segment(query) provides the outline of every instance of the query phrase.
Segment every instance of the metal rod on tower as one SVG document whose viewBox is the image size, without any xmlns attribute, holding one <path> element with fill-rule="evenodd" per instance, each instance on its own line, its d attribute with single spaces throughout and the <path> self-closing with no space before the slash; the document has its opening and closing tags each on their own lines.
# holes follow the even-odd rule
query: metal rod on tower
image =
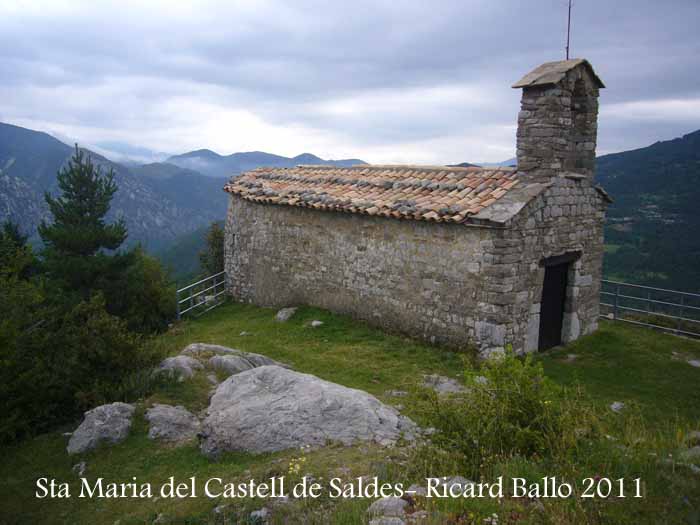
<svg viewBox="0 0 700 525">
<path fill-rule="evenodd" d="M 568 0 L 568 10 L 567 31 L 566 54 L 566 60 L 569 60 L 570 37 L 571 23 L 571 16 L 572 0 Z"/>
</svg>

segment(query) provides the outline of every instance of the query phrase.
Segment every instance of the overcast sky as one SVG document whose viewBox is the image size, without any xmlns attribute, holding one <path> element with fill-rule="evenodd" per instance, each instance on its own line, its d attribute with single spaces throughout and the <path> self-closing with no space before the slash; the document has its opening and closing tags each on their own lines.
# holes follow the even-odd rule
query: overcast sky
<svg viewBox="0 0 700 525">
<path fill-rule="evenodd" d="M 516 122 L 520 93 L 509 86 L 539 63 L 563 58 L 566 26 L 566 0 L 464 0 L 230 1 L 221 3 L 168 1 L 68 1 L 26 2 L 7 0 L 0 2 L 0 120 L 90 145 L 120 142 L 173 154 L 206 147 L 222 154 L 261 150 L 290 156 L 309 151 L 325 158 L 357 157 L 373 163 L 445 163 L 505 160 L 514 155 Z M 571 56 L 588 58 L 608 88 L 602 91 L 598 154 L 626 150 L 675 137 L 700 128 L 700 2 L 696 0 L 574 0 Z"/>
</svg>

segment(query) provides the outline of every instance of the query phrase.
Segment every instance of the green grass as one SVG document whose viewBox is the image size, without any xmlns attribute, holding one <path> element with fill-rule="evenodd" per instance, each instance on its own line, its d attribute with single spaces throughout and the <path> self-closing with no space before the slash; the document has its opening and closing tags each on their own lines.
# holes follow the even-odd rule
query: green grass
<svg viewBox="0 0 700 525">
<path fill-rule="evenodd" d="M 421 423 L 418 396 L 413 390 L 424 374 L 435 373 L 458 378 L 466 366 L 474 366 L 468 356 L 381 331 L 319 309 L 303 308 L 287 323 L 274 323 L 275 310 L 229 303 L 195 320 L 180 323 L 156 341 L 166 353 L 176 354 L 190 342 L 215 343 L 265 355 L 293 366 L 296 370 L 370 392 L 386 402 L 405 405 L 403 412 Z M 652 428 L 699 428 L 700 370 L 672 358 L 672 350 L 694 358 L 700 356 L 700 343 L 621 324 L 603 323 L 599 331 L 569 346 L 541 355 L 546 374 L 561 385 L 582 385 L 601 408 L 613 401 L 629 402 L 633 416 L 652 423 Z M 74 496 L 79 491 L 78 478 L 70 469 L 80 459 L 67 456 L 65 432 L 75 428 L 75 424 L 3 449 L 0 467 L 0 523 L 128 524 L 151 523 L 161 513 L 172 523 L 242 523 L 250 511 L 265 504 L 259 500 L 218 501 L 203 497 L 180 499 L 79 499 Z M 295 450 L 266 455 L 228 454 L 215 463 L 203 457 L 195 445 L 173 448 L 149 441 L 142 413 L 153 402 L 180 404 L 197 413 L 206 406 L 211 387 L 202 373 L 189 382 L 165 384 L 141 404 L 130 436 L 124 443 L 85 454 L 88 479 L 151 482 L 156 488 L 173 476 L 180 482 L 194 476 L 201 482 L 214 476 L 239 481 L 287 474 L 290 461 L 303 453 Z M 415 481 L 416 456 L 410 448 L 383 449 L 369 444 L 351 447 L 330 446 L 307 454 L 304 473 L 317 477 L 378 475 L 381 479 Z M 480 523 L 492 512 L 522 516 L 523 523 L 543 523 L 543 517 L 518 501 L 481 500 L 464 502 L 447 501 L 429 504 L 433 523 Z M 652 509 L 680 509 L 665 522 L 689 515 L 681 498 L 700 486 L 676 473 L 662 473 L 669 487 L 635 507 L 618 505 L 617 510 L 601 512 L 599 516 L 618 517 L 590 523 L 626 523 L 625 518 L 634 515 L 634 522 L 654 522 Z M 362 523 L 370 501 L 364 499 L 341 501 L 320 500 L 296 503 L 275 513 L 275 523 Z M 35 499 L 35 481 L 41 476 L 70 482 L 73 499 Z M 575 506 L 545 502 L 548 523 L 575 523 L 581 515 Z M 501 467 L 504 473 L 552 474 L 551 464 L 510 460 Z M 590 454 L 598 473 L 610 465 L 614 472 L 627 472 L 610 458 L 606 449 Z M 434 475 L 458 475 L 449 455 L 434 465 Z M 390 398 L 385 392 L 394 389 L 409 390 L 408 397 Z M 217 516 L 211 510 L 224 503 L 228 506 Z M 314 318 L 325 322 L 320 328 L 309 327 Z M 570 364 L 563 359 L 571 352 L 579 357 Z M 659 446 L 659 454 L 665 453 L 672 439 Z"/>
<path fill-rule="evenodd" d="M 542 360 L 547 375 L 562 385 L 582 384 L 593 398 L 606 405 L 616 401 L 637 403 L 646 417 L 654 421 L 668 420 L 677 417 L 696 424 L 700 419 L 700 369 L 691 366 L 683 359 L 674 359 L 673 352 L 691 359 L 700 359 L 700 342 L 622 323 L 602 321 L 600 328 L 594 335 L 582 338 L 566 347 L 553 350 L 544 354 Z M 566 361 L 569 353 L 578 356 L 572 361 Z"/>
</svg>

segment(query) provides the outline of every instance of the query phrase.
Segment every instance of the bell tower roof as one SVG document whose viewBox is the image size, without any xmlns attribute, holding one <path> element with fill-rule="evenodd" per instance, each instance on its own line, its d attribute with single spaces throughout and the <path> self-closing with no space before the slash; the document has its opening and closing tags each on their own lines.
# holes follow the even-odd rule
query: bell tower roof
<svg viewBox="0 0 700 525">
<path fill-rule="evenodd" d="M 527 74 L 512 86 L 514 88 L 525 88 L 534 86 L 549 85 L 555 85 L 562 81 L 566 76 L 568 72 L 578 67 L 585 67 L 598 88 L 604 88 L 605 86 L 586 59 L 571 59 L 569 60 L 555 61 L 542 64 Z"/>
</svg>

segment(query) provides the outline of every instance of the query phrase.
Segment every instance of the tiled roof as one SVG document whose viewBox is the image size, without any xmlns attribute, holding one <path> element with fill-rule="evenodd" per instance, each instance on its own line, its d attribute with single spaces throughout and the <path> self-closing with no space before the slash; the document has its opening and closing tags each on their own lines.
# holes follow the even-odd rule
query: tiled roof
<svg viewBox="0 0 700 525">
<path fill-rule="evenodd" d="M 280 204 L 324 210 L 339 211 L 377 216 L 440 222 L 462 223 L 499 200 L 513 188 L 523 184 L 517 178 L 515 168 L 437 167 L 361 165 L 347 168 L 327 166 L 300 166 L 293 168 L 258 168 L 231 180 L 223 189 L 250 202 Z"/>
</svg>

